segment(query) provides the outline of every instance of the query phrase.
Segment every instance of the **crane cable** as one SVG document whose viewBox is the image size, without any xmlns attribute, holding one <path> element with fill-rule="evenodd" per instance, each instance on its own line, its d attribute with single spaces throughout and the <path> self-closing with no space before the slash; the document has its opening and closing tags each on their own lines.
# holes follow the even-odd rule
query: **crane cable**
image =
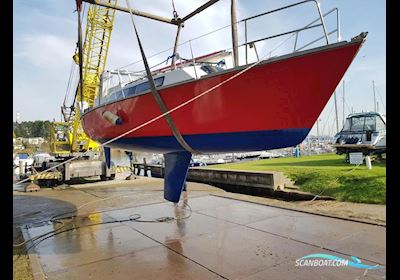
<svg viewBox="0 0 400 280">
<path fill-rule="evenodd" d="M 174 136 L 180 145 L 187 151 L 193 154 L 200 154 L 191 148 L 184 139 L 174 122 L 171 116 L 168 112 L 168 110 L 165 104 L 156 88 L 154 80 L 152 76 L 150 68 L 142 45 L 139 36 L 134 20 L 130 5 L 129 4 L 129 0 L 125 0 L 131 16 L 131 20 L 138 43 L 143 61 L 146 71 L 148 81 L 150 86 L 151 92 L 154 98 L 162 113 L 165 114 L 165 118 Z"/>
<path fill-rule="evenodd" d="M 83 100 L 83 59 L 82 40 L 82 33 L 81 14 L 81 6 L 77 5 L 78 23 L 78 45 L 79 65 L 79 80 L 80 98 L 81 103 Z"/>
<path fill-rule="evenodd" d="M 72 59 L 71 64 L 70 73 L 67 86 L 66 92 L 63 103 L 63 107 L 65 107 L 67 100 L 69 96 L 71 84 L 72 84 L 75 74 L 75 70 L 74 66 L 75 64 L 73 60 Z"/>
<path fill-rule="evenodd" d="M 83 63 L 83 58 L 80 56 L 79 57 L 79 66 L 80 76 L 77 87 L 75 91 L 74 98 L 72 103 L 70 107 L 70 110 L 71 112 L 67 121 L 68 122 L 70 122 L 73 113 L 75 108 L 75 105 L 79 89 L 79 87 L 82 83 L 83 79 L 83 75 L 81 75 L 81 72 L 83 68 L 83 64 L 81 68 L 80 60 Z M 80 18 L 78 12 L 78 16 L 82 22 L 84 14 L 85 14 L 86 6 L 87 6 L 86 3 L 87 2 L 83 3 L 83 13 L 82 11 Z M 75 51 L 76 54 L 77 49 L 80 55 L 79 49 L 79 38 L 82 39 L 81 23 L 79 27 L 78 27 L 81 32 L 79 37 Z M 83 97 L 82 95 L 83 87 L 84 86 L 81 86 L 81 102 Z M 80 7 L 77 6 L 77 10 L 79 13 Z M 80 50 L 82 51 L 82 44 Z M 74 77 L 75 79 L 75 74 Z"/>
<path fill-rule="evenodd" d="M 172 0 L 173 15 L 174 19 L 177 20 L 178 18 L 179 17 L 177 12 L 175 6 L 174 0 Z"/>
</svg>

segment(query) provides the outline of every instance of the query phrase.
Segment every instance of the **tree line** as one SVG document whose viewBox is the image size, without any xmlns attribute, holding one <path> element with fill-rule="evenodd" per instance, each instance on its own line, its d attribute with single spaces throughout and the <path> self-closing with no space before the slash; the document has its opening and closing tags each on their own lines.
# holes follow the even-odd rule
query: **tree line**
<svg viewBox="0 0 400 280">
<path fill-rule="evenodd" d="M 13 129 L 15 134 L 18 139 L 18 137 L 29 138 L 38 137 L 42 137 L 48 140 L 50 135 L 50 121 L 46 120 L 47 121 L 42 121 L 38 120 L 36 121 L 23 121 L 20 123 L 13 122 Z"/>
</svg>

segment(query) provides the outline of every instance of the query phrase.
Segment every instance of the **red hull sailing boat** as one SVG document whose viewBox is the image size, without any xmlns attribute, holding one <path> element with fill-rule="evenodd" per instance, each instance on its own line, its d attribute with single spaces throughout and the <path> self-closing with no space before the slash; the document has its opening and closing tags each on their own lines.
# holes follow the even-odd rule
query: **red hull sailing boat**
<svg viewBox="0 0 400 280">
<path fill-rule="evenodd" d="M 204 57 L 183 65 L 153 72 L 152 77 L 158 92 L 167 110 L 174 110 L 168 114 L 173 125 L 164 117 L 158 118 L 163 112 L 158 101 L 154 98 L 148 79 L 144 78 L 109 90 L 108 94 L 99 98 L 96 105 L 85 112 L 82 117 L 83 128 L 90 138 L 101 143 L 105 143 L 123 134 L 123 136 L 107 144 L 107 147 L 128 150 L 139 150 L 163 153 L 165 158 L 165 198 L 174 202 L 178 202 L 186 176 L 192 153 L 219 153 L 266 150 L 295 146 L 304 140 L 365 40 L 366 33 L 362 33 L 348 42 L 344 41 L 261 61 L 249 69 L 247 65 L 226 69 L 200 62 Z M 149 124 L 129 133 L 125 133 L 145 123 Z M 175 110 L 181 103 L 185 105 Z"/>
</svg>

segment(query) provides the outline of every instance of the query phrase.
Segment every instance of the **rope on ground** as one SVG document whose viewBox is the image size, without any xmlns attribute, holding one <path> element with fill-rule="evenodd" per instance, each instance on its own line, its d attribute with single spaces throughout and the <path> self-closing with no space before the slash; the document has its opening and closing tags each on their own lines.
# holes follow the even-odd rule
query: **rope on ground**
<svg viewBox="0 0 400 280">
<path fill-rule="evenodd" d="M 184 216 L 174 216 L 176 217 L 169 216 L 165 216 L 154 219 L 148 220 L 141 220 L 142 216 L 136 213 L 131 215 L 126 219 L 122 219 L 110 221 L 107 221 L 85 225 L 77 226 L 72 222 L 74 218 L 79 217 L 86 217 L 89 215 L 75 215 L 63 217 L 54 218 L 61 215 L 65 215 L 66 213 L 61 214 L 53 216 L 49 221 L 63 224 L 59 228 L 34 237 L 26 240 L 24 242 L 17 244 L 13 244 L 13 247 L 20 247 L 32 241 L 32 245 L 27 248 L 25 248 L 24 253 L 26 253 L 31 249 L 35 247 L 42 242 L 47 239 L 60 234 L 73 230 L 77 230 L 81 228 L 97 225 L 117 223 L 128 222 L 160 223 L 166 222 L 179 221 L 184 220 L 190 218 L 192 214 L 192 210 L 189 204 L 183 199 L 183 205 L 181 206 L 177 203 L 173 205 L 175 209 L 185 210 L 187 209 L 189 213 Z M 82 205 L 77 208 L 82 208 L 82 207 L 94 202 L 102 201 L 119 196 L 115 196 L 104 199 L 101 199 L 89 202 Z M 70 219 L 69 223 L 73 224 L 71 228 L 63 229 L 67 224 L 63 220 L 65 219 Z M 117 210 L 119 209 L 112 209 L 106 210 L 100 212 L 108 212 Z M 77 210 L 66 212 L 69 213 L 74 212 Z M 100 213 L 98 211 L 90 214 Z M 16 260 L 18 260 L 21 254 Z"/>
<path fill-rule="evenodd" d="M 346 174 L 350 173 L 360 166 L 363 163 L 360 163 L 358 164 L 352 169 L 346 172 L 345 172 L 340 176 L 336 178 L 335 179 L 333 182 L 334 183 L 336 182 L 342 177 Z M 313 202 L 316 198 L 320 197 L 321 194 L 326 190 L 328 189 L 326 188 L 324 188 L 321 192 L 313 197 L 309 202 Z"/>
</svg>

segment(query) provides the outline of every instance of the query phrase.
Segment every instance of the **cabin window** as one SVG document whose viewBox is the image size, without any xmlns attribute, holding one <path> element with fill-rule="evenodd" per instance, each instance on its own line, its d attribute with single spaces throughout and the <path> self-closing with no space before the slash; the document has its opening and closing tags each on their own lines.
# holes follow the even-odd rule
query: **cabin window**
<svg viewBox="0 0 400 280">
<path fill-rule="evenodd" d="M 350 131 L 351 127 L 351 119 L 347 119 L 343 128 L 343 131 Z"/>
<path fill-rule="evenodd" d="M 207 73 L 208 74 L 216 73 L 225 70 L 222 68 L 217 66 L 209 65 L 202 65 L 200 69 Z"/>
<path fill-rule="evenodd" d="M 376 117 L 374 116 L 367 116 L 366 118 L 365 116 L 364 130 L 366 130 L 375 131 L 375 123 Z"/>
<path fill-rule="evenodd" d="M 135 94 L 136 86 L 133 86 L 131 87 L 126 90 L 125 91 L 126 97 L 131 96 Z"/>
<path fill-rule="evenodd" d="M 136 93 L 138 93 L 146 91 L 149 89 L 150 89 L 149 83 L 147 82 L 143 82 L 145 83 L 142 83 L 136 86 L 135 94 Z"/>
<path fill-rule="evenodd" d="M 122 98 L 123 96 L 123 95 L 122 91 L 118 91 L 115 96 L 117 97 L 114 99 L 118 100 Z"/>
<path fill-rule="evenodd" d="M 137 85 L 136 88 L 135 93 L 138 93 L 146 91 L 150 89 L 150 86 L 148 81 L 142 83 Z M 162 86 L 164 82 L 164 77 L 165 76 L 154 79 L 155 86 L 158 87 Z"/>
<path fill-rule="evenodd" d="M 362 131 L 364 127 L 364 117 L 354 117 L 350 120 L 352 120 L 351 131 Z"/>
<path fill-rule="evenodd" d="M 157 78 L 153 81 L 155 81 L 155 86 L 157 87 L 161 87 L 163 85 L 164 81 L 164 77 L 161 77 Z"/>
<path fill-rule="evenodd" d="M 385 130 L 386 130 L 386 126 L 382 119 L 380 117 L 376 117 L 376 131 Z"/>
<path fill-rule="evenodd" d="M 343 131 L 350 131 L 354 132 L 359 131 L 376 131 L 383 130 L 387 129 L 385 124 L 379 116 L 360 116 L 358 117 L 354 117 L 347 119 L 345 124 L 343 128 Z"/>
<path fill-rule="evenodd" d="M 116 93 L 115 92 L 110 94 L 109 94 L 107 98 L 106 102 L 110 102 L 115 100 L 116 98 Z"/>
</svg>

